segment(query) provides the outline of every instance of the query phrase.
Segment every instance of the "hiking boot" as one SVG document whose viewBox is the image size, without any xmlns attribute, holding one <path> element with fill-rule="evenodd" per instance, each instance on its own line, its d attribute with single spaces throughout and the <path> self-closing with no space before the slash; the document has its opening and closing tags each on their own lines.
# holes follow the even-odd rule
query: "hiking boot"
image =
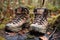
<svg viewBox="0 0 60 40">
<path fill-rule="evenodd" d="M 31 28 L 30 30 L 34 30 L 39 32 L 46 33 L 46 28 L 48 24 L 47 19 L 46 17 L 47 16 L 47 11 L 46 11 L 47 9 L 44 9 L 44 8 L 38 8 L 34 10 L 34 15 L 35 15 L 35 17 L 33 23 L 30 25 L 31 26 L 30 28 Z M 45 15 L 46 15 L 46 16 Z"/>
<path fill-rule="evenodd" d="M 23 28 L 21 26 L 26 23 L 27 23 L 29 14 L 29 10 L 27 8 L 23 7 L 18 7 L 20 8 L 15 9 L 15 14 L 16 14 L 15 18 L 13 18 L 8 24 L 7 22 L 5 29 L 6 27 L 6 30 L 14 31 L 17 32 Z"/>
</svg>

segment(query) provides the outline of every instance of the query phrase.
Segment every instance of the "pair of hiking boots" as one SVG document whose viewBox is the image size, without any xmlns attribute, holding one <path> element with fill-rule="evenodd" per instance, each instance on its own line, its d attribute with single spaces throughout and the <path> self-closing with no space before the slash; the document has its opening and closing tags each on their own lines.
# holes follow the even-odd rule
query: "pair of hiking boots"
<svg viewBox="0 0 60 40">
<path fill-rule="evenodd" d="M 14 19 L 13 18 L 11 22 L 10 20 L 10 22 L 6 24 L 5 29 L 6 32 L 18 32 L 23 29 L 25 28 L 29 29 L 29 32 L 34 31 L 36 32 L 37 30 L 37 32 L 46 33 L 46 26 L 48 25 L 47 18 L 48 13 L 47 9 L 42 8 L 38 8 L 34 9 L 34 12 L 33 10 L 35 17 L 33 23 L 31 25 L 27 25 L 25 24 L 29 24 L 30 21 L 29 20 L 30 16 L 29 18 L 29 10 L 27 8 L 23 7 L 18 7 L 20 8 L 15 9 L 15 13 L 16 15 Z M 37 35 L 36 33 L 35 35 Z M 31 33 L 30 32 L 30 34 L 31 34 Z M 34 33 L 33 32 L 33 34 L 34 34 Z"/>
</svg>

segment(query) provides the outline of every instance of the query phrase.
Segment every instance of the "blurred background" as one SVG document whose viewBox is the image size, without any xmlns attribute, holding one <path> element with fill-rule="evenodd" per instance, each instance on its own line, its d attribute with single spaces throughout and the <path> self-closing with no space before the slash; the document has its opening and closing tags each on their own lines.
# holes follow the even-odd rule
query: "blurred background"
<svg viewBox="0 0 60 40">
<path fill-rule="evenodd" d="M 52 30 L 53 26 L 57 25 L 56 26 L 58 27 L 57 32 L 59 36 L 59 33 L 58 33 L 60 29 L 59 25 L 60 27 L 60 17 L 59 19 L 60 15 L 60 0 L 0 0 L 0 40 L 6 40 L 2 37 L 4 36 L 4 32 L 5 24 L 11 20 L 11 19 L 15 17 L 15 9 L 19 7 L 20 6 L 27 7 L 28 8 L 30 12 L 30 16 L 31 22 L 31 24 L 34 18 L 33 9 L 36 8 L 43 8 L 41 7 L 46 8 L 49 10 L 48 18 L 48 21 L 50 25 L 49 26 L 50 30 Z M 58 24 L 55 22 L 58 21 Z"/>
</svg>

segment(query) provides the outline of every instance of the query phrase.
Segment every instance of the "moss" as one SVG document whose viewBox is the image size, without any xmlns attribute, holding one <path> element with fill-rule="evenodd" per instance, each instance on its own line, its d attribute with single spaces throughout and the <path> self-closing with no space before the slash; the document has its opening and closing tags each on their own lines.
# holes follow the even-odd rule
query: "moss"
<svg viewBox="0 0 60 40">
<path fill-rule="evenodd" d="M 5 38 L 1 37 L 0 36 L 0 40 L 5 40 Z"/>
<path fill-rule="evenodd" d="M 5 28 L 5 24 L 0 24 L 0 29 L 4 29 Z"/>
<path fill-rule="evenodd" d="M 59 31 L 60 29 L 60 14 L 56 16 L 51 17 L 53 18 L 48 18 L 48 22 L 49 22 L 51 28 L 57 27 Z"/>
</svg>

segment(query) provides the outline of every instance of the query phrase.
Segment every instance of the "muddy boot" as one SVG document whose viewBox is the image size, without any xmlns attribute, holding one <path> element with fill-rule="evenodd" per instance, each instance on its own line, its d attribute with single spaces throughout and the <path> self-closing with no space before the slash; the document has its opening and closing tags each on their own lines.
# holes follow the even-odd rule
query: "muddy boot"
<svg viewBox="0 0 60 40">
<path fill-rule="evenodd" d="M 38 9 L 34 9 L 34 13 L 35 17 L 33 22 L 30 26 L 30 30 L 37 31 L 35 32 L 40 32 L 45 34 L 46 32 L 46 28 L 48 24 L 48 23 L 46 18 L 47 14 L 46 10 L 48 9 L 40 8 L 36 8 Z M 46 14 L 46 16 L 43 15 Z M 37 35 L 36 33 L 35 35 Z"/>
<path fill-rule="evenodd" d="M 19 8 L 15 9 L 15 13 L 16 15 L 15 18 L 12 19 L 11 21 L 10 21 L 6 24 L 5 29 L 6 32 L 7 32 L 6 38 L 7 40 L 16 40 L 17 39 L 17 36 L 14 35 L 14 36 L 11 36 L 12 34 L 15 34 L 11 32 L 15 32 L 15 33 L 18 33 L 19 31 L 22 30 L 22 28 L 26 28 L 26 26 L 22 26 L 23 24 L 28 23 L 29 20 L 28 19 L 29 18 L 29 10 L 27 8 L 24 7 L 19 7 Z M 10 33 L 9 35 L 8 33 Z M 16 39 L 14 39 L 15 37 Z M 10 34 L 11 34 L 11 35 Z"/>
<path fill-rule="evenodd" d="M 17 32 L 17 31 L 21 30 L 22 27 L 21 26 L 26 23 L 28 22 L 29 14 L 29 10 L 27 8 L 23 7 L 18 7 L 20 8 L 15 9 L 15 14 L 16 14 L 15 18 L 14 18 L 10 21 L 8 22 L 10 23 L 7 23 L 5 28 L 8 30 Z"/>
</svg>

